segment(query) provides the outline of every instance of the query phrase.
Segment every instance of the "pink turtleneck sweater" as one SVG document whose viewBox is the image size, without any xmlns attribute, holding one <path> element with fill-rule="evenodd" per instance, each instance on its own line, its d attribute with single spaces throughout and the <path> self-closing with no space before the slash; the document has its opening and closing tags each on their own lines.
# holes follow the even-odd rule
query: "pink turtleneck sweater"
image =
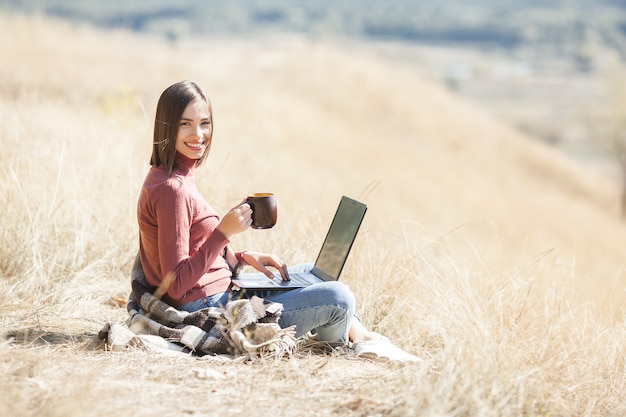
<svg viewBox="0 0 626 417">
<path fill-rule="evenodd" d="M 157 288 L 168 274 L 173 274 L 171 283 L 163 300 L 177 306 L 211 295 L 228 290 L 231 282 L 231 272 L 222 255 L 224 248 L 229 242 L 225 235 L 216 229 L 219 222 L 219 215 L 204 199 L 197 190 L 194 179 L 195 160 L 190 159 L 177 152 L 172 174 L 168 175 L 167 169 L 162 166 L 151 168 L 146 177 L 139 197 L 137 212 L 139 227 L 141 261 L 148 284 Z"/>
</svg>

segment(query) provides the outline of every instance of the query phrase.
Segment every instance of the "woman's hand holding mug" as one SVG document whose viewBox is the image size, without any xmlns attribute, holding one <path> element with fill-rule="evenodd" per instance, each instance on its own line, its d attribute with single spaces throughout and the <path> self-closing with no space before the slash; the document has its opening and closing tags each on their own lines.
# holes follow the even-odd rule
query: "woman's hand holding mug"
<svg viewBox="0 0 626 417">
<path fill-rule="evenodd" d="M 216 229 L 221 232 L 228 238 L 238 233 L 240 233 L 248 229 L 252 223 L 252 210 L 249 204 L 243 203 L 233 208 L 223 216 Z"/>
</svg>

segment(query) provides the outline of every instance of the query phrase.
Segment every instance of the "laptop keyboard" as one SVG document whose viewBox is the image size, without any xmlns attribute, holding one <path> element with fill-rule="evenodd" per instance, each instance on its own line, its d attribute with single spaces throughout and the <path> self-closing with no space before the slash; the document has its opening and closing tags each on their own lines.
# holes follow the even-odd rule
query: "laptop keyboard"
<svg viewBox="0 0 626 417">
<path fill-rule="evenodd" d="M 304 276 L 296 274 L 290 274 L 290 282 L 291 282 L 297 285 L 310 285 L 311 281 L 312 280 L 308 279 Z M 274 280 L 279 282 L 279 283 L 283 281 L 280 275 L 276 276 L 275 276 Z"/>
</svg>

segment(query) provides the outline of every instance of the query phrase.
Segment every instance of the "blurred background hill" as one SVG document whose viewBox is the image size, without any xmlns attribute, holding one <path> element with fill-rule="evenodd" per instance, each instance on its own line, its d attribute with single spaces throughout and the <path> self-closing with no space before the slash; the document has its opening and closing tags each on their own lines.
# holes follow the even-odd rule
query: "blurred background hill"
<svg viewBox="0 0 626 417">
<path fill-rule="evenodd" d="M 481 104 L 495 114 L 535 137 L 557 147 L 578 160 L 609 176 L 620 179 L 624 175 L 603 138 L 609 134 L 597 126 L 611 119 L 609 102 L 615 87 L 614 75 L 622 69 L 620 62 L 626 55 L 626 4 L 618 0 L 517 0 L 504 2 L 496 0 L 446 0 L 435 2 L 424 0 L 363 1 L 349 0 L 328 1 L 244 0 L 229 2 L 195 0 L 169 1 L 112 0 L 104 3 L 96 0 L 1 0 L 0 10 L 52 16 L 106 28 L 119 28 L 162 36 L 174 42 L 191 37 L 240 37 L 295 33 L 314 39 L 341 41 L 366 41 L 366 48 L 375 48 L 385 57 L 403 63 L 414 71 L 441 81 L 458 93 Z"/>
<path fill-rule="evenodd" d="M 113 0 L 105 3 L 95 0 L 76 2 L 69 0 L 4 0 L 4 9 L 36 13 L 89 22 L 99 26 L 114 28 L 124 27 L 135 31 L 161 33 L 173 38 L 193 34 L 249 34 L 261 32 L 298 32 L 313 36 L 346 36 L 373 40 L 388 39 L 411 41 L 465 44 L 487 44 L 495 47 L 514 48 L 524 45 L 545 51 L 566 52 L 585 70 L 591 63 L 583 46 L 596 34 L 604 44 L 623 50 L 626 31 L 625 4 L 617 0 L 516 0 L 504 2 L 493 0 L 447 0 L 435 2 L 415 0 L 396 0 L 381 2 L 372 0 L 304 1 L 293 2 L 282 0 L 242 0 L 231 2 L 193 0 L 167 1 Z"/>
</svg>

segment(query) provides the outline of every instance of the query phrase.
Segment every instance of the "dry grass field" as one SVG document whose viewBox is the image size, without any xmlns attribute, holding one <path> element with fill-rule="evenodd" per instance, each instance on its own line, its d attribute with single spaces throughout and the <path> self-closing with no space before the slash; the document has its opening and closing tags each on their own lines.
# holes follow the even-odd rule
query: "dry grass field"
<svg viewBox="0 0 626 417">
<path fill-rule="evenodd" d="M 194 415 L 483 416 L 620 416 L 626 413 L 624 270 L 626 226 L 618 221 L 618 186 L 572 163 L 558 153 L 513 130 L 473 104 L 366 49 L 282 38 L 186 40 L 176 44 L 115 32 L 102 32 L 41 19 L 0 16 L 0 47 L 4 64 L 0 68 L 0 198 L 3 204 L 0 224 L 0 416 Z M 166 86 L 182 79 L 193 79 L 205 87 L 214 102 L 215 132 L 211 156 L 197 174 L 200 190 L 217 209 L 225 211 L 252 191 L 274 191 L 279 198 L 279 224 L 271 231 L 250 231 L 236 237 L 232 246 L 275 252 L 291 264 L 313 259 L 341 194 L 364 200 L 371 207 L 344 275 L 359 300 L 358 312 L 368 326 L 389 336 L 403 348 L 425 359 L 425 365 L 397 366 L 307 352 L 279 363 L 223 364 L 191 358 L 176 358 L 140 352 L 114 353 L 90 349 L 94 336 L 107 321 L 124 322 L 127 310 L 114 301 L 128 294 L 130 265 L 137 249 L 136 198 L 148 166 L 153 113 L 158 96 Z"/>
</svg>

